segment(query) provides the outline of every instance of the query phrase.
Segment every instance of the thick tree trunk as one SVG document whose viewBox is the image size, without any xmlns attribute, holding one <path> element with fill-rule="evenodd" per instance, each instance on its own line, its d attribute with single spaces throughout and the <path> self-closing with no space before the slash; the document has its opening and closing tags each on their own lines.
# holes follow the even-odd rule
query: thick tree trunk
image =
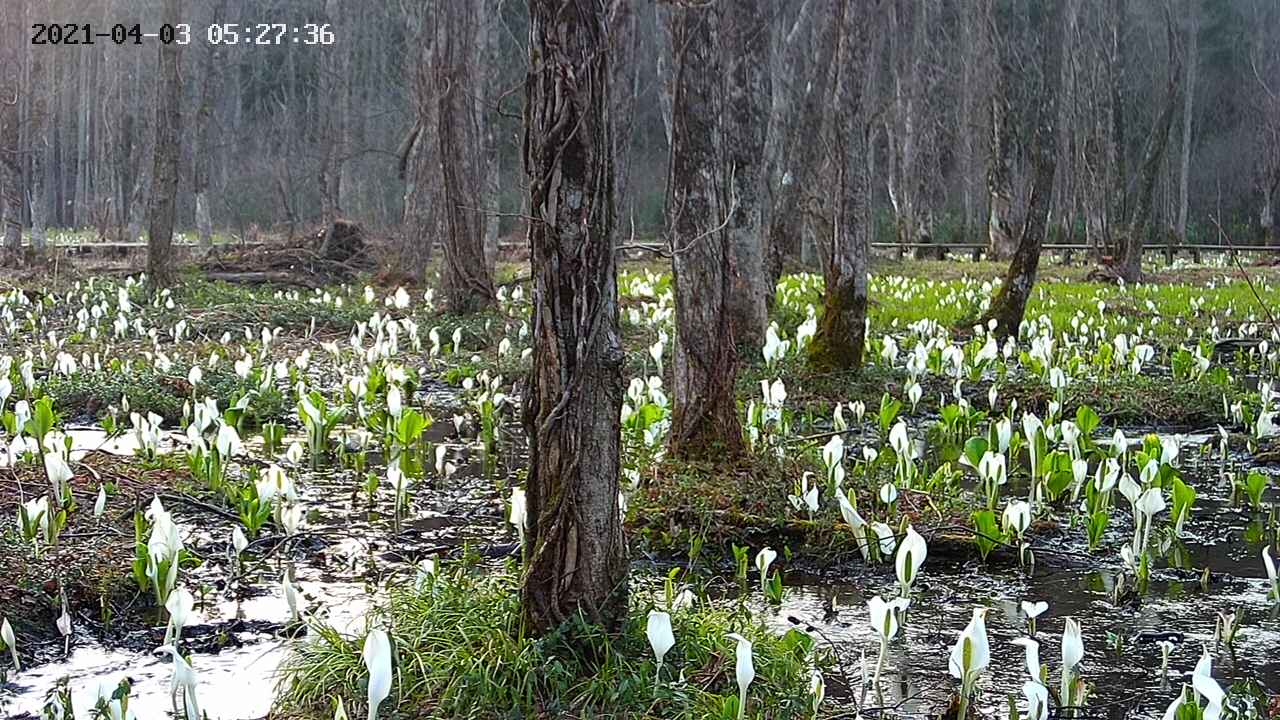
<svg viewBox="0 0 1280 720">
<path fill-rule="evenodd" d="M 767 286 L 764 270 L 764 152 L 768 124 L 767 105 L 770 94 L 769 60 L 770 48 L 768 33 L 759 0 L 725 0 L 718 9 L 722 25 L 719 32 L 720 60 L 724 65 L 724 102 L 722 114 L 723 181 L 721 206 L 727 214 L 725 231 L 732 258 L 732 276 L 728 304 L 735 342 L 753 358 L 763 343 L 767 319 L 766 297 L 773 290 Z"/>
<path fill-rule="evenodd" d="M 997 324 L 994 332 L 1001 337 L 1016 337 L 1025 312 L 1026 305 L 1036 281 L 1041 252 L 1047 228 L 1056 168 L 1058 104 L 1061 93 L 1063 49 L 1067 39 L 1063 37 L 1065 0 L 1048 0 L 1031 11 L 1031 37 L 1038 46 L 1034 61 L 1021 63 L 1024 77 L 1020 84 L 1027 90 L 1019 95 L 1027 105 L 1016 114 L 1034 124 L 1029 131 L 1031 161 L 1033 175 L 1026 213 L 1021 226 L 1017 246 L 1001 287 L 982 321 L 994 319 Z M 1002 72 L 998 82 L 1006 85 L 1012 77 Z M 1011 50 L 1011 45 L 1006 45 L 1000 52 Z"/>
<path fill-rule="evenodd" d="M 153 287 L 168 287 L 176 280 L 172 244 L 174 227 L 180 153 L 182 85 L 179 71 L 180 61 L 180 46 L 175 43 L 168 44 L 158 43 L 159 50 L 158 83 L 156 93 L 156 128 L 153 179 L 148 214 L 148 249 L 147 270 Z M 181 16 L 181 0 L 165 0 L 163 13 L 166 23 L 177 24 Z"/>
<path fill-rule="evenodd" d="M 580 612 L 589 621 L 616 630 L 627 611 L 627 562 L 619 508 L 620 434 L 623 353 L 620 335 L 615 263 L 613 176 L 609 116 L 609 37 L 604 0 L 531 0 L 525 115 L 525 165 L 529 180 L 530 214 L 539 219 L 528 226 L 534 282 L 534 354 L 523 416 L 529 440 L 527 557 L 521 599 L 528 631 L 546 634 Z"/>
<path fill-rule="evenodd" d="M 670 444 L 674 454 L 684 457 L 724 456 L 737 454 L 743 447 L 734 391 L 737 368 L 734 329 L 730 307 L 733 253 L 728 234 L 721 225 L 728 209 L 720 206 L 717 85 L 721 67 L 714 43 L 715 5 L 679 6 L 669 9 L 671 41 L 674 57 L 671 159 L 667 206 L 668 236 L 671 243 L 677 326 L 674 368 L 674 402 Z"/>
<path fill-rule="evenodd" d="M 436 40 L 435 71 L 437 94 L 437 133 L 440 181 L 445 222 L 443 290 L 449 310 L 457 314 L 474 313 L 496 303 L 491 268 L 485 251 L 484 218 L 485 178 L 481 123 L 469 94 L 476 91 L 480 80 L 471 56 L 470 38 L 475 36 L 476 19 L 474 4 L 447 2 L 442 9 L 441 31 Z"/>
<path fill-rule="evenodd" d="M 836 55 L 837 77 L 835 98 L 834 149 L 837 165 L 835 208 L 835 230 L 827 264 L 824 306 L 816 334 L 810 344 L 809 363 L 819 371 L 855 371 L 861 369 L 865 342 L 868 279 L 869 181 L 866 161 L 868 124 L 862 85 L 870 59 L 869 45 L 879 0 L 832 0 L 831 18 L 839 33 Z"/>
</svg>

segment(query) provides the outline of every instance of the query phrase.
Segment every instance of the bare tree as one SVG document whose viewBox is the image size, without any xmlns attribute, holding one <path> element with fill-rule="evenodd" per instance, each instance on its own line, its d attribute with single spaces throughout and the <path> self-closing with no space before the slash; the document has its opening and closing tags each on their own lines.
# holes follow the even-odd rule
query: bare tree
<svg viewBox="0 0 1280 720">
<path fill-rule="evenodd" d="M 986 49 L 990 57 L 995 57 L 992 88 L 989 99 L 989 155 L 987 173 L 988 211 L 987 231 L 988 239 L 988 255 L 994 259 L 1010 258 L 1016 246 L 1012 169 L 1011 164 L 1015 141 L 1009 83 L 1016 70 L 1013 44 L 1003 41 L 997 21 L 997 0 L 981 0 Z"/>
<path fill-rule="evenodd" d="M 523 418 L 529 438 L 527 561 L 523 577 L 522 602 L 526 627 L 536 634 L 545 634 L 580 613 L 588 621 L 616 629 L 627 609 L 627 564 L 618 502 L 623 353 L 620 335 L 615 260 L 612 149 L 609 114 L 609 8 L 617 5 L 603 0 L 530 0 L 529 69 L 526 80 L 524 161 L 529 181 L 530 214 L 529 239 L 534 280 L 534 351 Z"/>
<path fill-rule="evenodd" d="M 1177 108 L 1178 93 L 1182 73 L 1177 34 L 1171 17 L 1166 9 L 1166 28 L 1168 60 L 1166 68 L 1167 78 L 1165 94 L 1145 143 L 1129 205 L 1128 225 L 1120 243 L 1119 252 L 1112 269 L 1118 278 L 1130 283 L 1139 281 L 1142 276 L 1142 259 L 1146 235 L 1149 229 L 1156 185 L 1162 166 L 1174 115 Z"/>
<path fill-rule="evenodd" d="M 208 44 L 202 51 L 201 59 L 199 99 L 194 122 L 195 148 L 192 167 L 195 220 L 200 242 L 207 247 L 213 244 L 213 224 L 209 194 L 210 177 L 214 151 L 213 144 L 213 107 L 218 90 L 224 61 L 222 46 L 217 44 Z M 209 7 L 209 19 L 212 24 L 221 23 L 225 12 L 226 0 L 216 0 Z"/>
<path fill-rule="evenodd" d="M 485 252 L 485 211 L 481 205 L 485 186 L 484 118 L 471 94 L 483 91 L 473 51 L 473 42 L 478 24 L 476 2 L 442 2 L 438 7 L 439 17 L 433 55 L 433 74 L 436 91 L 436 140 L 438 144 L 440 201 L 444 224 L 443 245 L 444 249 L 443 290 L 450 311 L 463 314 L 479 311 L 495 303 L 492 269 Z"/>
<path fill-rule="evenodd" d="M 20 38 L 25 28 L 25 0 L 20 0 L 15 8 L 11 8 L 0 16 L 0 239 L 13 261 L 19 261 L 21 249 L 23 209 L 25 205 L 25 186 L 23 180 L 20 131 L 21 71 Z"/>
<path fill-rule="evenodd" d="M 180 73 L 180 46 L 176 43 L 159 43 L 158 79 L 155 102 L 156 107 L 153 182 L 148 211 L 149 221 L 147 271 L 153 287 L 169 287 L 175 280 L 175 265 L 172 246 L 175 218 L 180 154 L 182 85 Z M 181 0 L 165 0 L 163 8 L 164 23 L 177 25 L 181 17 Z"/>
<path fill-rule="evenodd" d="M 1187 0 L 1184 5 L 1187 26 L 1186 31 L 1186 53 L 1182 116 L 1182 131 L 1178 191 L 1178 211 L 1176 232 L 1178 239 L 1184 244 L 1188 243 L 1187 230 L 1189 210 L 1189 192 L 1193 135 L 1193 125 L 1195 102 L 1195 88 L 1198 63 L 1198 37 L 1199 29 L 1197 0 Z"/>
<path fill-rule="evenodd" d="M 868 134 L 868 114 L 864 85 L 880 0 L 831 0 L 830 16 L 833 27 L 839 28 L 835 64 L 838 72 L 835 84 L 834 158 L 836 165 L 836 184 L 834 190 L 835 228 L 827 263 L 824 306 L 816 334 L 810 344 L 809 361 L 816 369 L 827 371 L 858 370 L 862 364 L 865 340 L 868 281 L 869 225 Z"/>
<path fill-rule="evenodd" d="M 766 295 L 773 292 L 773 285 L 767 285 L 764 271 L 765 143 L 768 124 L 767 108 L 770 95 L 769 55 L 770 43 L 759 0 L 723 0 L 718 8 L 720 56 L 724 69 L 724 98 L 721 120 L 723 128 L 721 184 L 724 197 L 720 205 L 728 215 L 724 223 L 732 261 L 732 279 L 727 303 L 737 344 L 754 353 L 763 343 L 767 321 Z"/>
<path fill-rule="evenodd" d="M 681 4 L 670 8 L 668 26 L 673 54 L 673 93 L 670 165 L 667 204 L 668 239 L 671 245 L 677 328 L 675 348 L 673 417 L 670 441 L 672 452 L 686 458 L 741 451 L 742 439 L 734 391 L 737 362 L 731 304 L 734 252 L 725 228 L 734 208 L 724 208 L 720 184 L 721 138 L 716 125 L 720 115 L 718 79 L 723 65 L 716 49 L 716 7 L 709 4 Z"/>
<path fill-rule="evenodd" d="M 830 99 L 830 77 L 837 29 L 820 22 L 827 8 L 825 0 L 803 0 L 794 21 L 778 41 L 779 51 L 774 53 L 771 122 L 765 154 L 772 167 L 770 180 L 773 188 L 766 244 L 766 288 L 776 287 L 786 259 L 799 261 L 805 214 L 803 207 L 806 197 L 816 194 L 815 181 L 826 147 L 819 140 L 825 134 L 824 121 L 828 115 L 824 108 Z M 770 292 L 766 300 L 773 301 Z"/>
<path fill-rule="evenodd" d="M 1026 212 L 1021 224 L 1016 248 L 1002 284 L 982 321 L 996 320 L 995 332 L 1002 336 L 1016 336 L 1037 277 L 1041 251 L 1047 228 L 1056 168 L 1058 104 L 1062 85 L 1062 59 L 1066 42 L 1063 36 L 1053 36 L 1055 30 L 1069 37 L 1072 30 L 1064 12 L 1067 0 L 1048 0 L 1029 9 L 1031 32 L 1025 41 L 1009 38 L 1000 53 L 1014 54 L 1018 45 L 1035 48 L 1033 55 L 1015 63 L 1002 62 L 1002 71 L 996 80 L 1004 96 L 1010 86 L 1017 83 L 1017 108 L 1005 113 L 1006 122 L 1017 120 L 1018 130 L 1010 132 L 1027 138 L 1031 156 L 1032 180 Z M 1021 68 L 1020 77 L 1012 74 L 1015 67 Z"/>
</svg>

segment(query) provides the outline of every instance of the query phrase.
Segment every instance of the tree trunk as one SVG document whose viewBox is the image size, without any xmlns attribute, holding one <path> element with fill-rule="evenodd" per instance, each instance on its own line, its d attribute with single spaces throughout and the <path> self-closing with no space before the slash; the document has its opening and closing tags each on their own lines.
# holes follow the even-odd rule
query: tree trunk
<svg viewBox="0 0 1280 720">
<path fill-rule="evenodd" d="M 749 356 L 754 356 L 763 343 L 767 319 L 766 297 L 773 290 L 767 286 L 764 270 L 764 150 L 768 124 L 767 103 L 770 94 L 768 29 L 763 17 L 759 0 L 725 0 L 717 10 L 723 27 L 719 28 L 720 60 L 724 65 L 724 104 L 721 116 L 723 127 L 722 207 L 727 214 L 725 231 L 732 261 L 731 285 L 727 303 L 735 341 Z"/>
<path fill-rule="evenodd" d="M 26 45 L 18 41 L 25 28 L 24 14 L 25 3 L 21 3 L 17 12 L 7 11 L 0 15 L 0 69 L 0 111 L 0 240 L 8 255 L 16 262 L 20 258 L 22 238 L 22 214 L 25 203 L 25 189 L 23 184 L 20 110 L 21 82 L 17 68 L 20 62 L 20 49 Z"/>
<path fill-rule="evenodd" d="M 781 46 L 783 51 L 777 61 L 778 73 L 772 83 L 775 100 L 771 115 L 770 142 L 777 144 L 773 202 L 769 215 L 765 268 L 765 288 L 775 288 L 782 274 L 785 261 L 803 259 L 804 214 L 804 194 L 813 191 L 824 147 L 814 139 L 822 137 L 829 86 L 830 68 L 836 33 L 827 26 L 821 26 L 814 19 L 826 0 L 807 0 Z M 813 27 L 809 35 L 816 41 L 811 48 L 799 35 L 807 26 Z M 772 304 L 774 292 L 768 292 L 765 300 Z"/>
<path fill-rule="evenodd" d="M 996 18 L 995 0 L 983 0 L 985 31 L 988 41 L 988 51 L 995 59 L 994 66 L 995 70 L 990 97 L 989 155 L 987 172 L 988 212 L 987 230 L 989 258 L 998 260 L 1010 257 L 1018 244 L 1014 232 L 1012 173 L 1010 165 L 1015 140 L 1010 95 L 1009 80 L 1016 71 L 1016 62 L 1012 56 L 1012 50 L 1003 39 Z"/>
<path fill-rule="evenodd" d="M 536 634 L 548 633 L 579 613 L 588 621 L 616 630 L 627 611 L 627 562 L 619 508 L 620 434 L 623 352 L 620 333 L 614 250 L 614 207 L 609 116 L 609 41 L 604 0 L 531 0 L 525 115 L 525 165 L 529 180 L 530 215 L 529 237 L 534 284 L 534 352 L 523 416 L 529 440 L 527 559 L 521 588 L 526 629 Z"/>
<path fill-rule="evenodd" d="M 501 174 L 497 134 L 498 105 L 504 89 L 502 85 L 503 79 L 497 70 L 501 60 L 499 36 L 503 0 L 481 0 L 477 29 L 476 53 L 473 77 L 482 90 L 474 93 L 482 182 L 482 191 L 477 197 L 480 208 L 486 271 L 491 275 L 496 263 L 499 247 L 500 224 Z"/>
<path fill-rule="evenodd" d="M 1019 108 L 1018 116 L 1028 118 L 1034 125 L 1030 130 L 1030 151 L 1033 176 L 1026 214 L 1021 226 L 1017 246 L 1001 287 L 982 322 L 993 319 L 997 322 L 994 332 L 1001 337 L 1016 337 L 1025 312 L 1026 305 L 1037 278 L 1040 256 L 1047 228 L 1056 169 L 1058 104 L 1062 85 L 1062 61 L 1067 38 L 1063 37 L 1065 0 L 1048 0 L 1031 11 L 1031 39 L 1039 46 L 1035 61 L 1019 63 L 1025 76 L 1021 84 L 1027 91 L 1018 94 L 1028 106 Z M 1009 78 L 1002 72 L 998 82 L 1005 84 Z M 1011 38 L 1002 53 L 1013 48 Z"/>
<path fill-rule="evenodd" d="M 148 248 L 147 271 L 153 287 L 170 287 L 176 281 L 172 244 L 174 227 L 180 153 L 182 85 L 179 71 L 180 61 L 180 45 L 157 43 L 159 58 L 157 73 L 158 81 L 156 93 L 156 126 L 153 179 L 148 214 Z M 163 10 L 165 23 L 177 24 L 181 15 L 181 0 L 165 0 Z"/>
<path fill-rule="evenodd" d="M 1131 213 L 1122 246 L 1122 251 L 1115 269 L 1117 277 L 1129 283 L 1138 282 L 1142 276 L 1141 268 L 1145 236 L 1149 228 L 1156 184 L 1160 174 L 1177 103 L 1181 73 L 1181 57 L 1177 43 L 1177 37 L 1171 18 L 1166 15 L 1168 52 L 1167 81 L 1165 97 L 1147 140 L 1137 178 Z"/>
<path fill-rule="evenodd" d="M 479 133 L 482 120 L 476 116 L 476 108 L 469 95 L 477 90 L 480 80 L 473 62 L 470 39 L 475 36 L 476 19 L 474 3 L 445 2 L 441 9 L 440 34 L 436 37 L 435 60 L 437 135 L 442 209 L 445 220 L 443 290 L 449 310 L 456 314 L 474 313 L 496 303 L 491 269 L 485 251 L 484 209 L 480 206 L 485 202 L 483 145 Z"/>
<path fill-rule="evenodd" d="M 217 94 L 222 66 L 221 45 L 211 44 L 202 50 L 199 105 L 195 116 L 195 139 L 196 147 L 193 159 L 193 188 L 195 211 L 195 220 L 200 243 L 207 248 L 213 245 L 213 226 L 208 194 L 210 179 L 210 167 L 214 153 L 212 139 L 212 122 L 213 106 Z M 209 19 L 212 24 L 222 23 L 226 0 L 218 0 L 211 5 Z"/>
<path fill-rule="evenodd" d="M 835 94 L 834 151 L 837 167 L 836 195 L 834 199 L 835 227 L 827 263 L 824 309 L 809 349 L 809 364 L 819 371 L 856 371 L 861 369 L 865 342 L 868 278 L 869 180 L 866 163 L 868 123 L 862 84 L 870 62 L 869 46 L 878 9 L 878 0 L 832 0 L 831 18 L 839 33 L 835 62 L 838 69 Z"/>
<path fill-rule="evenodd" d="M 1179 174 L 1179 200 L 1176 233 L 1179 241 L 1183 244 L 1188 244 L 1187 227 L 1189 208 L 1189 188 L 1193 133 L 1195 82 L 1197 69 L 1198 35 L 1199 31 L 1197 1 L 1191 0 L 1186 3 L 1187 31 L 1184 89 L 1182 140 Z"/>
<path fill-rule="evenodd" d="M 674 51 L 671 160 L 667 206 L 668 236 L 671 245 L 677 328 L 675 348 L 673 417 L 670 441 L 673 454 L 683 457 L 734 456 L 743 446 L 734 393 L 737 365 L 731 302 L 733 250 L 721 224 L 727 210 L 720 205 L 717 85 L 721 67 L 714 43 L 715 9 L 714 5 L 679 6 L 669 9 L 671 47 Z"/>
</svg>

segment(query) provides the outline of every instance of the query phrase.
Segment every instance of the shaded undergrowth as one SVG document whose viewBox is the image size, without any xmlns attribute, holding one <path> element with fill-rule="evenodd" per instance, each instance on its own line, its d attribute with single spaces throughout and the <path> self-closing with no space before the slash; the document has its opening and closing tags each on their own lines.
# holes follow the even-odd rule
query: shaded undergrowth
<svg viewBox="0 0 1280 720">
<path fill-rule="evenodd" d="M 810 671 L 829 662 L 806 635 L 795 630 L 778 637 L 741 606 L 696 602 L 671 614 L 675 645 L 665 658 L 657 683 L 655 662 L 644 633 L 651 602 L 637 596 L 619 634 L 611 634 L 581 622 L 572 622 L 542 639 L 527 637 L 521 630 L 518 578 L 513 567 L 495 572 L 456 563 L 415 583 L 393 587 L 387 603 L 372 621 L 387 628 L 394 654 L 394 682 L 388 704 L 399 707 L 401 715 L 446 718 L 568 717 L 665 718 L 737 718 L 734 641 L 726 635 L 737 632 L 754 642 L 755 679 L 748 695 L 747 717 L 798 718 L 811 716 Z M 317 625 L 312 640 L 298 647 L 282 667 L 278 710 L 287 717 L 329 718 L 339 697 L 354 716 L 364 713 L 368 674 L 361 658 L 363 637 L 350 637 L 332 628 Z"/>
</svg>

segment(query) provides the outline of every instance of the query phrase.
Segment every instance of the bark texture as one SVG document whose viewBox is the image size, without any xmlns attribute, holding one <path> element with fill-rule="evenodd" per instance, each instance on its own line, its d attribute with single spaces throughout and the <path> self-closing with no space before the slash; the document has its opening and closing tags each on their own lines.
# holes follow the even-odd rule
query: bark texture
<svg viewBox="0 0 1280 720">
<path fill-rule="evenodd" d="M 157 74 L 154 158 L 153 180 L 148 211 L 148 247 L 147 272 L 154 287 L 169 287 L 175 280 L 175 267 L 172 244 L 175 216 L 180 154 L 182 85 L 180 74 L 180 45 L 158 43 L 159 63 Z M 177 25 L 181 16 L 181 0 L 166 0 L 164 4 L 164 22 Z"/>
<path fill-rule="evenodd" d="M 870 38 L 879 7 L 878 0 L 834 1 L 831 15 L 840 31 L 835 57 L 838 73 L 835 85 L 834 151 L 837 163 L 834 231 L 827 265 L 824 307 L 809 353 L 809 364 L 821 371 L 848 371 L 860 369 L 864 352 L 868 285 L 867 262 L 869 250 L 869 182 L 866 156 L 868 145 L 868 127 L 863 94 L 864 79 L 871 55 Z"/>
<path fill-rule="evenodd" d="M 670 171 L 667 204 L 668 236 L 671 243 L 677 326 L 674 367 L 674 402 L 670 442 L 673 453 L 684 458 L 738 453 L 743 445 L 734 392 L 737 360 L 731 306 L 734 251 L 723 226 L 727 213 L 719 187 L 718 82 L 722 67 L 714 43 L 715 5 L 678 5 L 669 9 L 669 30 L 673 54 L 673 98 Z"/>
<path fill-rule="evenodd" d="M 444 250 L 443 291 L 449 311 L 459 314 L 474 313 L 496 303 L 491 266 L 485 252 L 485 214 L 480 206 L 485 195 L 486 164 L 482 128 L 484 120 L 471 96 L 483 87 L 473 59 L 473 41 L 478 24 L 475 3 L 446 2 L 441 4 L 441 19 L 435 47 L 434 73 L 437 96 L 437 135 L 442 212 L 445 222 L 443 242 Z"/>
<path fill-rule="evenodd" d="M 779 43 L 779 52 L 775 54 L 775 73 L 771 83 L 773 98 L 767 156 L 772 166 L 773 197 L 768 220 L 765 271 L 767 288 L 775 288 L 787 260 L 798 261 L 801 257 L 805 215 L 803 207 L 806 193 L 813 193 L 824 145 L 814 139 L 822 137 L 830 88 L 831 68 L 837 30 L 825 22 L 826 0 L 804 0 L 794 23 Z M 765 297 L 770 304 L 774 300 L 771 289 Z"/>
<path fill-rule="evenodd" d="M 718 8 L 720 19 L 721 60 L 724 64 L 723 151 L 722 186 L 726 196 L 721 202 L 729 214 L 725 228 L 732 259 L 732 278 L 728 306 L 737 345 L 753 356 L 763 343 L 767 319 L 766 298 L 774 286 L 767 285 L 764 270 L 764 217 L 765 143 L 768 124 L 767 105 L 770 94 L 769 58 L 770 52 L 768 31 L 759 0 L 724 0 Z"/>
<path fill-rule="evenodd" d="M 623 354 L 619 326 L 615 260 L 612 143 L 609 120 L 609 38 L 604 0 L 534 0 L 530 1 L 529 68 L 526 80 L 524 155 L 529 184 L 530 212 L 529 240 L 534 281 L 534 355 L 523 414 L 530 447 L 527 497 L 529 522 L 522 598 L 526 627 L 537 635 L 549 632 L 580 612 L 590 622 L 616 629 L 627 608 L 627 564 L 618 503 Z"/>
</svg>

